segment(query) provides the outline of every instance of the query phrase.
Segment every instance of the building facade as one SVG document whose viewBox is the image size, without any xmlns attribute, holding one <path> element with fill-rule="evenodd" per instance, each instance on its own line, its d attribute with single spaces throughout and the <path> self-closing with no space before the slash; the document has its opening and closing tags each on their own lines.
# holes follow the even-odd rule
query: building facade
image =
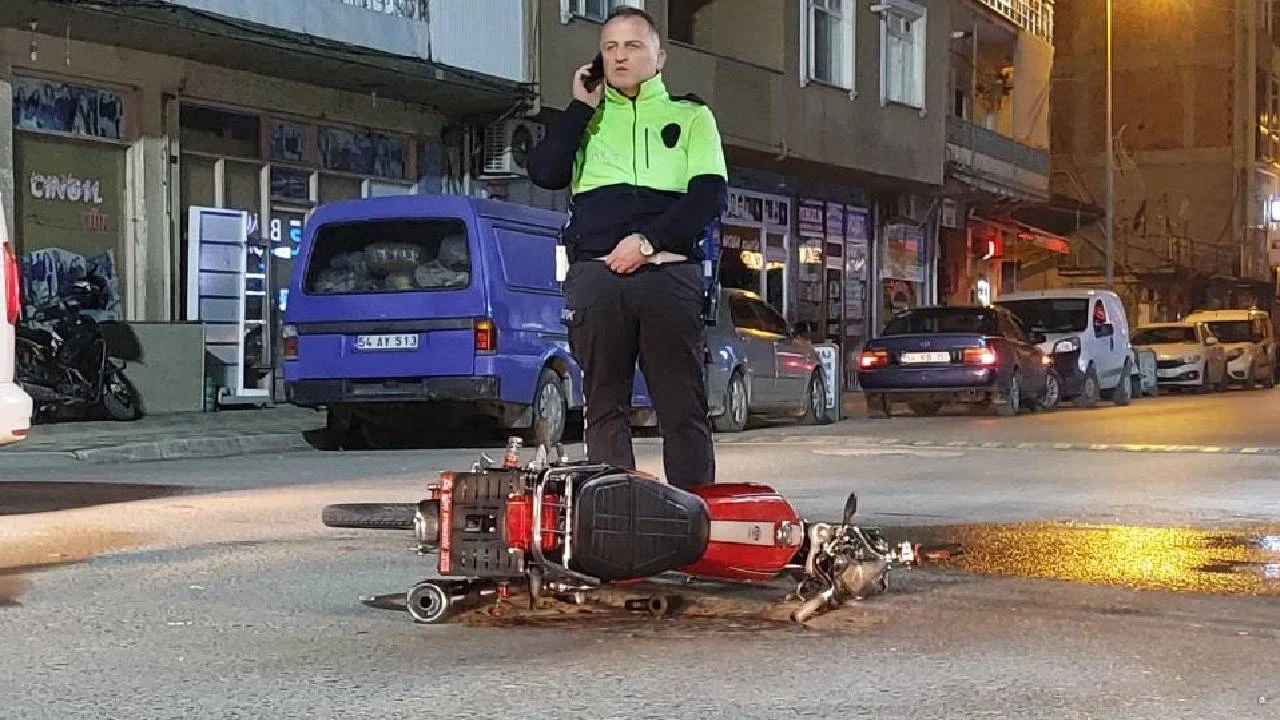
<svg viewBox="0 0 1280 720">
<path fill-rule="evenodd" d="M 1224 0 L 1217 2 L 1114 2 L 1113 61 L 1115 204 L 1114 245 L 1115 289 L 1123 295 L 1133 323 L 1173 320 L 1197 308 L 1272 306 L 1275 266 L 1280 263 L 1280 123 L 1280 4 L 1272 0 Z M 1054 191 L 1095 207 L 1105 205 L 1105 91 L 1107 79 L 1104 0 L 1077 0 L 1058 4 L 1057 55 L 1054 72 L 1053 157 Z M 1056 283 L 1101 287 L 1104 275 L 1104 225 L 1098 224 L 1079 234 L 1070 254 L 1052 272 Z"/>
<path fill-rule="evenodd" d="M 280 396 L 278 328 L 297 235 L 310 209 L 326 201 L 391 193 L 469 192 L 466 163 L 488 122 L 534 101 L 525 0 L 274 0 L 269 3 L 210 0 L 73 5 L 42 0 L 10 0 L 0 5 L 0 187 L 22 260 L 28 313 L 55 299 L 60 286 L 94 268 L 107 279 L 112 295 L 105 317 L 127 323 L 139 343 L 130 371 L 150 410 L 206 408 L 209 392 L 223 394 L 222 402 L 268 402 Z M 201 242 L 201 208 L 245 210 L 248 258 L 217 257 L 216 245 Z M 244 276 L 243 291 L 209 287 L 210 264 L 224 263 Z"/>
<path fill-rule="evenodd" d="M 601 20 L 619 3 L 643 7 L 656 18 L 668 53 L 666 82 L 673 93 L 697 93 L 716 112 L 730 168 L 731 201 L 721 223 L 722 284 L 755 290 L 812 340 L 839 344 L 845 361 L 845 389 L 853 389 L 853 356 L 895 309 L 936 301 L 937 238 L 949 100 L 946 61 L 953 0 L 544 0 L 538 13 L 537 75 L 542 113 L 509 121 L 494 136 L 511 137 L 521 125 L 526 136 L 537 137 L 541 125 L 569 102 L 572 72 L 595 55 Z M 514 201 L 564 209 L 566 193 L 548 193 L 530 185 L 517 168 L 495 161 L 483 182 L 485 191 Z"/>
<path fill-rule="evenodd" d="M 1081 229 L 1091 221 L 1091 216 L 1052 191 L 1050 160 L 1050 112 L 1053 100 L 1051 76 L 1054 59 L 1054 0 L 956 0 L 951 19 L 946 140 L 946 175 L 940 233 L 939 297 L 947 304 L 988 303 L 1006 293 L 1044 287 L 1045 270 L 1055 266 L 1071 249 L 1063 233 Z"/>
</svg>

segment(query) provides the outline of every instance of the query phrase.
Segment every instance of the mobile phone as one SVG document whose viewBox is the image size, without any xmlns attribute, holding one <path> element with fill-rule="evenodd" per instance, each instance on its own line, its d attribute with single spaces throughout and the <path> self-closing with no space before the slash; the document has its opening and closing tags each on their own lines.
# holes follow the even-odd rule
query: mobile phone
<svg viewBox="0 0 1280 720">
<path fill-rule="evenodd" d="M 594 91 L 604 78 L 603 58 L 601 53 L 597 53 L 592 63 L 583 80 L 584 87 L 589 91 Z"/>
</svg>

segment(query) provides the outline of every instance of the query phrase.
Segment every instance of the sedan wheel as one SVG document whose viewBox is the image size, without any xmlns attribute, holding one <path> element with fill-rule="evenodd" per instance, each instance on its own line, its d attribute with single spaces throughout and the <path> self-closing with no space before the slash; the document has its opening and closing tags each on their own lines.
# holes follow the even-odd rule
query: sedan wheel
<svg viewBox="0 0 1280 720">
<path fill-rule="evenodd" d="M 1018 371 L 1014 371 L 1011 375 L 1005 390 L 1005 397 L 1000 400 L 996 406 L 997 414 L 1003 417 L 1012 417 L 1017 415 L 1020 409 L 1021 393 L 1020 377 Z"/>
</svg>

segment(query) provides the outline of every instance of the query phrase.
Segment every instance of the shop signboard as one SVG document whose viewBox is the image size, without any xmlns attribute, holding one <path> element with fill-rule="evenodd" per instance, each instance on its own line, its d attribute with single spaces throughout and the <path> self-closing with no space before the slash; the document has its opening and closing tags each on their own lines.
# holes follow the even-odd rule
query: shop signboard
<svg viewBox="0 0 1280 720">
<path fill-rule="evenodd" d="M 843 420 L 840 385 L 840 379 L 842 375 L 840 347 L 834 343 L 815 343 L 814 347 L 817 353 L 823 374 L 826 393 L 825 411 L 828 417 L 834 421 Z"/>
</svg>

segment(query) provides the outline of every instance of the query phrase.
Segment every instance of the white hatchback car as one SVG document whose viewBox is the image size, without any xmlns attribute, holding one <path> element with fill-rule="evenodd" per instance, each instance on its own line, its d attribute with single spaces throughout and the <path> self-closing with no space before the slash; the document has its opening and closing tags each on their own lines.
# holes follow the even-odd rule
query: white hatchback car
<svg viewBox="0 0 1280 720">
<path fill-rule="evenodd" d="M 8 445 L 25 438 L 29 430 L 32 413 L 32 400 L 14 381 L 16 345 L 16 325 L 21 313 L 20 271 L 16 255 L 8 233 L 3 200 L 0 198 L 0 445 Z"/>
</svg>

